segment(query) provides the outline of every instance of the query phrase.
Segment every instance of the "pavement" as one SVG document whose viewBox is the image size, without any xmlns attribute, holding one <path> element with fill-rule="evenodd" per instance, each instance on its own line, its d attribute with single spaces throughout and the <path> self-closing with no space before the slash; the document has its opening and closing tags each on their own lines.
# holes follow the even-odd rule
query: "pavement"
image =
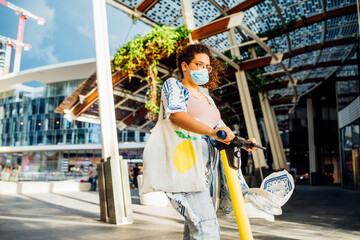
<svg viewBox="0 0 360 240">
<path fill-rule="evenodd" d="M 118 226 L 101 222 L 100 221 L 98 192 L 47 193 L 7 195 L 0 195 L 0 240 L 26 240 L 57 239 L 61 240 L 74 239 L 94 240 L 101 239 L 111 240 L 116 239 L 182 239 L 183 221 L 182 217 L 170 207 L 153 207 L 140 205 L 137 191 L 132 190 L 133 214 L 134 220 L 133 224 Z M 250 219 L 251 228 L 255 239 L 263 240 L 310 239 L 314 240 L 339 239 L 360 240 L 360 191 L 344 189 L 338 186 L 319 186 L 297 185 L 293 195 L 283 207 L 283 214 L 276 217 L 274 223 L 261 219 Z M 227 217 L 220 213 L 218 214 L 221 230 L 221 240 L 240 239 L 235 219 Z"/>
</svg>

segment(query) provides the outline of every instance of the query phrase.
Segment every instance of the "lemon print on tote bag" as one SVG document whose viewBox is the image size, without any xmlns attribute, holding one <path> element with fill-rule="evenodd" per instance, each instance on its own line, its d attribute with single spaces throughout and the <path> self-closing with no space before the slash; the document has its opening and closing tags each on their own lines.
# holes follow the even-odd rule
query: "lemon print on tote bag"
<svg viewBox="0 0 360 240">
<path fill-rule="evenodd" d="M 186 140 L 178 144 L 175 148 L 173 154 L 173 163 L 180 174 L 182 174 L 187 171 L 194 167 L 196 159 L 196 153 L 194 148 L 191 143 L 191 140 L 197 140 L 197 138 L 195 137 L 187 136 L 181 132 L 175 130 L 179 138 L 186 139 Z"/>
</svg>

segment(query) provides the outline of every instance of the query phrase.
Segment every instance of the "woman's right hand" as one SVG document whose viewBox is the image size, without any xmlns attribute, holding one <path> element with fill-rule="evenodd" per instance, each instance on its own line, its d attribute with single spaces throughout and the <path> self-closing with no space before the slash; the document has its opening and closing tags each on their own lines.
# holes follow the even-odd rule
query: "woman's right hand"
<svg viewBox="0 0 360 240">
<path fill-rule="evenodd" d="M 217 129 L 214 129 L 214 131 L 210 136 L 214 138 L 218 141 L 222 142 L 228 145 L 229 145 L 231 141 L 235 136 L 235 135 L 229 127 L 225 126 Z M 216 133 L 221 130 L 225 131 L 226 135 L 226 138 L 224 139 L 219 138 Z"/>
</svg>

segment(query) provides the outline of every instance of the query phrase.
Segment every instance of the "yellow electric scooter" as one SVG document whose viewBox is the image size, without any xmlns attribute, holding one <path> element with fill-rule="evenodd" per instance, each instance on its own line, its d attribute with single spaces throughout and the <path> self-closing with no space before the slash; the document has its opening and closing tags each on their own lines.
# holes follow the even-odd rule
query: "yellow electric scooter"
<svg viewBox="0 0 360 240">
<path fill-rule="evenodd" d="M 218 148 L 222 150 L 220 152 L 223 165 L 227 182 L 235 216 L 237 222 L 240 238 L 242 240 L 253 240 L 253 237 L 248 217 L 246 212 L 244 199 L 242 194 L 242 190 L 240 184 L 237 171 L 232 167 L 230 167 L 227 155 L 225 150 L 226 146 L 223 145 L 224 150 L 219 147 Z M 251 142 L 240 137 L 235 137 L 231 144 L 237 146 L 249 148 L 255 147 L 263 150 L 267 149 Z M 217 136 L 222 139 L 226 139 L 226 132 L 221 130 L 217 132 Z"/>
</svg>

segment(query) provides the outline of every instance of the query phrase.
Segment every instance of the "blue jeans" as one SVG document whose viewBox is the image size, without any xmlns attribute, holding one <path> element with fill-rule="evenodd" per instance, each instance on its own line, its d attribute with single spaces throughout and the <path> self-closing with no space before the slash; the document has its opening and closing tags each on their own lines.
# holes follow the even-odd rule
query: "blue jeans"
<svg viewBox="0 0 360 240">
<path fill-rule="evenodd" d="M 91 190 L 96 191 L 97 185 L 97 180 L 98 176 L 94 176 L 96 177 L 92 178 L 91 185 Z"/>
<path fill-rule="evenodd" d="M 185 240 L 193 239 L 200 240 L 220 240 L 220 229 L 216 214 L 217 203 L 219 196 L 219 184 L 215 184 L 219 179 L 217 176 L 219 164 L 219 155 L 214 148 L 210 138 L 203 136 L 202 143 L 203 158 L 205 167 L 205 173 L 207 180 L 207 185 L 208 191 L 188 193 L 166 193 L 174 209 L 180 213 L 185 218 L 183 238 Z"/>
<path fill-rule="evenodd" d="M 201 192 L 191 193 L 185 194 L 185 197 L 191 206 L 193 211 L 195 215 L 199 217 L 199 221 L 196 225 L 189 219 L 185 217 L 184 231 L 183 235 L 183 239 L 216 240 L 220 239 L 220 229 L 217 218 L 216 213 L 214 209 L 213 204 L 208 191 Z"/>
</svg>

